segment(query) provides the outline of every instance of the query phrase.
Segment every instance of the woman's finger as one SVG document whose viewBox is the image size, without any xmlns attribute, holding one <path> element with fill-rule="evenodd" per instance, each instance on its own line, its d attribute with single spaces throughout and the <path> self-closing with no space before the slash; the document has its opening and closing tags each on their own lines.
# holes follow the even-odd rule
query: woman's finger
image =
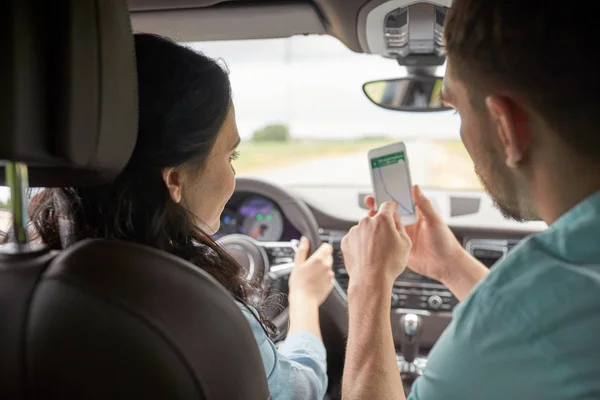
<svg viewBox="0 0 600 400">
<path fill-rule="evenodd" d="M 315 257 L 320 259 L 327 264 L 329 259 L 334 260 L 332 259 L 333 247 L 328 243 L 323 243 L 314 254 L 314 258 Z"/>
<path fill-rule="evenodd" d="M 298 265 L 303 263 L 306 261 L 310 247 L 310 243 L 306 237 L 302 237 L 295 256 L 295 264 Z"/>
</svg>

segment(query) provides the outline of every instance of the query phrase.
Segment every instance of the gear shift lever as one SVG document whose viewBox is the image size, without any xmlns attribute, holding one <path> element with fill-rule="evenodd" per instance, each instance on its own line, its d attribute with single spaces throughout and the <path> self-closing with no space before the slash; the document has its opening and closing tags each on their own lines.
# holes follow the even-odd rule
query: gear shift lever
<svg viewBox="0 0 600 400">
<path fill-rule="evenodd" d="M 418 376 L 422 374 L 423 365 L 418 365 L 415 361 L 419 354 L 421 335 L 423 327 L 421 322 L 421 317 L 415 314 L 403 314 L 400 320 L 401 328 L 401 336 L 400 351 L 402 356 L 398 358 L 398 365 L 400 374 L 404 384 L 405 394 L 408 397 L 412 389 L 412 385 Z"/>
<path fill-rule="evenodd" d="M 422 328 L 421 318 L 415 314 L 404 314 L 401 318 L 402 334 L 402 338 L 400 351 L 404 359 L 407 363 L 412 364 L 418 355 L 420 347 L 420 339 Z"/>
</svg>

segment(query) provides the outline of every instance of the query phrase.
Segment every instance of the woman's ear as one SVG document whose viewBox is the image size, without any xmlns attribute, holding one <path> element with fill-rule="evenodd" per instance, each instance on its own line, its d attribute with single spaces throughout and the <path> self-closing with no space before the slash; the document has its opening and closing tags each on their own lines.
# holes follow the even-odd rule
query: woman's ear
<svg viewBox="0 0 600 400">
<path fill-rule="evenodd" d="M 181 172 L 175 167 L 171 167 L 169 168 L 163 169 L 162 174 L 163 179 L 169 192 L 171 199 L 177 204 L 181 202 L 182 198 L 182 185 L 183 181 Z"/>
</svg>

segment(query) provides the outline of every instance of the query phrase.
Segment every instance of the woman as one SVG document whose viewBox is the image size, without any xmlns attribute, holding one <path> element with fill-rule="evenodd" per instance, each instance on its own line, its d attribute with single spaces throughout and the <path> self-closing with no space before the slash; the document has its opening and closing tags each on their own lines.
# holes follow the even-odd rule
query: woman
<svg viewBox="0 0 600 400">
<path fill-rule="evenodd" d="M 215 61 L 166 39 L 141 33 L 135 37 L 138 68 L 139 114 L 138 138 L 131 160 L 112 184 L 86 188 L 46 189 L 37 195 L 32 206 L 32 222 L 41 239 L 53 248 L 60 249 L 85 238 L 113 238 L 135 242 L 161 249 L 184 258 L 211 274 L 235 297 L 251 326 L 261 353 L 272 399 L 322 399 L 327 388 L 326 357 L 319 326 L 318 308 L 332 289 L 332 250 L 330 245 L 323 245 L 306 261 L 309 243 L 303 238 L 289 282 L 290 331 L 279 352 L 268 336 L 274 334 L 274 327 L 262 312 L 268 305 L 258 288 L 252 287 L 245 279 L 241 267 L 224 252 L 209 236 L 218 230 L 221 212 L 234 191 L 235 183 L 232 162 L 237 156 L 238 135 L 228 75 Z"/>
</svg>

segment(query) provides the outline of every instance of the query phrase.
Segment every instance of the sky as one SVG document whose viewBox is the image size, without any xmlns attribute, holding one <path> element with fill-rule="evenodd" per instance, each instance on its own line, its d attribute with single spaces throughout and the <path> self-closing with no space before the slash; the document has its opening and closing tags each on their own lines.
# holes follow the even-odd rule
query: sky
<svg viewBox="0 0 600 400">
<path fill-rule="evenodd" d="M 194 43 L 189 45 L 211 57 L 220 59 L 229 68 L 233 91 L 233 96 L 240 133 L 243 139 L 251 137 L 252 133 L 267 124 L 283 122 L 289 126 L 293 136 L 300 138 L 315 137 L 340 139 L 383 134 L 401 138 L 428 138 L 435 139 L 458 138 L 460 119 L 451 111 L 440 113 L 408 113 L 386 110 L 373 105 L 362 92 L 362 86 L 366 81 L 403 77 L 407 71 L 394 60 L 386 59 L 380 56 L 354 53 L 333 37 L 312 35 L 281 39 Z M 441 77 L 445 68 L 441 67 L 438 72 Z"/>
</svg>

